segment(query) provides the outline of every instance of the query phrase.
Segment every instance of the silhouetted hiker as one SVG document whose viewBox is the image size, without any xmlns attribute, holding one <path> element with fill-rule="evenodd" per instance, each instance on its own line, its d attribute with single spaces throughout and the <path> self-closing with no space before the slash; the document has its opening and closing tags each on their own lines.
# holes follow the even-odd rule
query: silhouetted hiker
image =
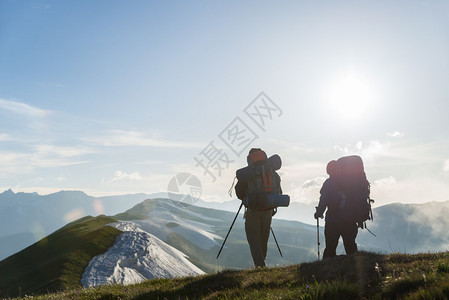
<svg viewBox="0 0 449 300">
<path fill-rule="evenodd" d="M 357 245 L 355 241 L 358 231 L 358 227 L 363 228 L 363 222 L 370 218 L 371 209 L 369 195 L 370 191 L 370 187 L 363 169 L 363 163 L 360 157 L 356 156 L 341 157 L 338 161 L 333 160 L 328 163 L 326 170 L 330 177 L 324 182 L 320 192 L 320 200 L 314 216 L 316 220 L 318 217 L 323 218 L 323 214 L 327 207 L 325 222 L 325 239 L 326 247 L 323 254 L 323 259 L 335 257 L 340 235 L 343 239 L 343 242 L 346 254 L 350 255 L 357 252 Z"/>
<path fill-rule="evenodd" d="M 245 229 L 248 243 L 255 267 L 266 267 L 265 261 L 267 253 L 267 245 L 270 232 L 272 217 L 276 212 L 276 207 L 281 205 L 269 201 L 268 194 L 282 194 L 280 183 L 280 176 L 274 171 L 280 168 L 281 162 L 279 156 L 276 155 L 279 165 L 278 167 L 268 161 L 267 156 L 264 151 L 258 148 L 254 148 L 249 151 L 247 159 L 248 163 L 248 167 L 241 169 L 237 172 L 238 181 L 235 187 L 237 197 L 242 200 L 246 210 L 244 215 L 245 221 Z"/>
</svg>

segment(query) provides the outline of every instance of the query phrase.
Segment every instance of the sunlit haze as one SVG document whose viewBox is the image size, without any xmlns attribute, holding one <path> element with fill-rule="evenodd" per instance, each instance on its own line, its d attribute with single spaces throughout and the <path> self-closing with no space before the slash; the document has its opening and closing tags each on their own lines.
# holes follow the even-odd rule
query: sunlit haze
<svg viewBox="0 0 449 300">
<path fill-rule="evenodd" d="M 5 1 L 0 3 L 0 189 L 45 194 L 66 190 L 80 190 L 93 196 L 174 191 L 183 181 L 181 174 L 193 174 L 201 183 L 194 190 L 205 201 L 228 201 L 232 199 L 228 194 L 237 169 L 246 166 L 246 156 L 250 147 L 261 147 L 270 155 L 278 153 L 284 161 L 280 172 L 284 192 L 291 195 L 292 201 L 307 203 L 317 202 L 320 188 L 326 177 L 325 167 L 329 160 L 355 153 L 362 156 L 376 206 L 394 202 L 413 203 L 449 200 L 449 117 L 449 1 L 152 1 Z M 192 189 L 179 186 L 180 192 Z"/>
<path fill-rule="evenodd" d="M 357 118 L 362 119 L 369 112 L 370 106 L 376 99 L 374 89 L 370 87 L 368 82 L 356 74 L 351 73 L 349 74 L 344 74 L 335 80 L 330 89 L 329 98 L 331 111 L 336 114 L 341 122 L 353 122 Z"/>
</svg>

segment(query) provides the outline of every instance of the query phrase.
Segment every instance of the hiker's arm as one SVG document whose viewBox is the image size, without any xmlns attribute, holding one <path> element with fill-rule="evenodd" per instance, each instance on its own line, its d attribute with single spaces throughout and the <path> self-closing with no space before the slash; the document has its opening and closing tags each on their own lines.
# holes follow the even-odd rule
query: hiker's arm
<svg viewBox="0 0 449 300">
<path fill-rule="evenodd" d="M 323 214 L 327 207 L 329 202 L 329 198 L 331 197 L 331 186 L 329 181 L 325 181 L 320 191 L 320 197 L 318 206 L 316 210 L 315 217 L 315 218 L 319 217 L 323 217 Z"/>
</svg>

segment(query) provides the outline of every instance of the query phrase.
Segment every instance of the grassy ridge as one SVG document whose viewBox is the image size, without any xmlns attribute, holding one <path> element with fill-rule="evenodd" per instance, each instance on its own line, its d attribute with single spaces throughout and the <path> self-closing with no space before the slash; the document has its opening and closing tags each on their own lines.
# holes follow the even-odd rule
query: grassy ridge
<svg viewBox="0 0 449 300">
<path fill-rule="evenodd" d="M 81 277 L 90 260 L 95 256 L 105 252 L 114 243 L 115 239 L 121 232 L 113 227 L 103 225 L 116 221 L 110 217 L 85 217 L 67 225 L 22 251 L 0 262 L 0 297 L 8 297 L 27 294 L 36 294 L 72 288 L 80 288 Z"/>
<path fill-rule="evenodd" d="M 52 291 L 64 290 L 68 288 L 79 288 L 81 276 L 89 261 L 95 256 L 104 252 L 111 246 L 120 232 L 108 226 L 103 229 L 103 225 L 120 220 L 146 220 L 152 211 L 156 216 L 160 213 L 172 214 L 191 223 L 198 223 L 207 228 L 213 228 L 213 233 L 224 237 L 235 214 L 222 211 L 202 208 L 165 199 L 154 199 L 145 201 L 124 213 L 111 217 L 88 217 L 75 221 L 22 251 L 0 262 L 0 298 L 31 294 L 37 295 Z M 188 255 L 189 260 L 207 272 L 212 273 L 225 269 L 242 269 L 251 267 L 252 262 L 244 231 L 244 221 L 240 216 L 235 224 L 231 237 L 224 248 L 219 260 L 215 258 L 218 252 L 220 244 L 204 249 L 192 240 L 195 236 L 184 235 L 183 231 L 177 232 L 178 223 L 173 221 L 161 226 L 169 229 L 166 238 L 168 243 Z M 295 262 L 308 260 L 302 259 L 304 253 L 310 253 L 305 249 L 292 247 L 287 241 L 291 241 L 303 245 L 308 243 L 312 245 L 315 234 L 306 228 L 295 228 L 296 235 L 301 236 L 301 240 L 292 239 L 291 234 L 293 228 L 287 226 L 280 221 L 275 220 L 276 232 L 280 245 L 284 250 L 284 258 L 280 258 L 273 240 L 269 240 L 269 253 L 273 253 L 266 262 L 270 265 L 289 265 Z M 294 256 L 294 260 L 287 259 Z"/>
<path fill-rule="evenodd" d="M 170 280 L 166 279 L 149 280 L 140 284 L 126 286 L 114 285 L 95 288 L 70 290 L 55 294 L 47 294 L 36 299 L 199 299 L 232 299 L 236 298 L 245 299 L 359 299 L 364 298 L 373 299 L 447 299 L 449 295 L 449 253 L 409 255 L 402 254 L 386 255 L 381 255 L 370 253 L 359 253 L 351 257 L 342 257 L 335 260 L 314 262 L 283 267 L 256 269 L 240 271 L 227 271 L 216 274 Z"/>
</svg>

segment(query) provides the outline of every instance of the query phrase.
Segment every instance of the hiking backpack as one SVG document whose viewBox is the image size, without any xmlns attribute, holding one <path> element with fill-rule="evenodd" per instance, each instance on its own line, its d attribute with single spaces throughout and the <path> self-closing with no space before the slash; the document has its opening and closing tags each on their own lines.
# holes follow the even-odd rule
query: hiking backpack
<svg viewBox="0 0 449 300">
<path fill-rule="evenodd" d="M 281 161 L 279 155 L 274 155 L 268 159 L 265 152 L 261 150 L 249 153 L 247 158 L 248 166 L 244 168 L 237 170 L 236 176 L 240 183 L 247 183 L 247 190 L 246 197 L 242 197 L 243 204 L 247 207 L 258 210 L 261 210 L 273 208 L 280 206 L 289 206 L 289 195 L 281 195 L 280 180 L 280 176 L 274 172 L 281 168 Z"/>
<path fill-rule="evenodd" d="M 339 188 L 341 189 L 339 194 L 340 198 L 340 203 L 339 205 L 342 210 L 342 215 L 345 220 L 357 223 L 358 226 L 363 229 L 366 225 L 366 220 L 373 220 L 371 205 L 375 200 L 370 199 L 370 184 L 366 177 L 364 170 L 363 162 L 360 156 L 354 155 L 339 158 L 337 161 L 337 166 L 338 170 L 337 181 Z"/>
</svg>

